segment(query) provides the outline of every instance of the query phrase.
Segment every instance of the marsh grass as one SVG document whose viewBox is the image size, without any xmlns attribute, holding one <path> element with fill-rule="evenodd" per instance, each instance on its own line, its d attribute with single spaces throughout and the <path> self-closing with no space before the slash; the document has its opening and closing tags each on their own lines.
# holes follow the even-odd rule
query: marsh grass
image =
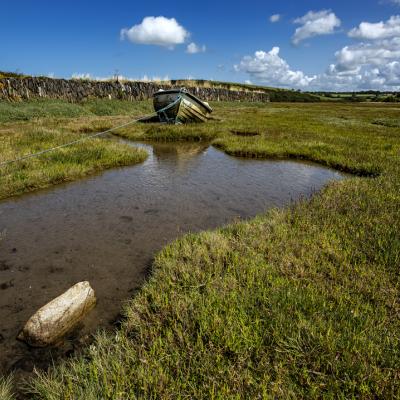
<svg viewBox="0 0 400 400">
<path fill-rule="evenodd" d="M 0 102 L 0 136 L 0 163 L 15 159 L 85 137 L 88 133 L 103 131 L 119 123 L 121 116 L 114 118 L 104 118 L 105 110 L 116 112 L 123 115 L 129 111 L 133 114 L 141 112 L 148 107 L 147 103 L 139 104 L 136 109 L 125 102 L 114 101 L 103 105 L 97 101 L 89 101 L 80 106 L 60 101 L 34 101 L 25 103 L 12 103 Z M 77 179 L 107 168 L 137 163 L 143 161 L 147 155 L 144 150 L 138 149 L 110 140 L 105 139 L 100 137 L 81 142 L 31 159 L 20 161 L 0 167 L 0 199 L 47 187 L 56 184 Z M 99 115 L 92 114 L 95 110 Z"/>
<path fill-rule="evenodd" d="M 306 159 L 361 175 L 330 184 L 310 200 L 299 202 L 285 209 L 274 209 L 249 221 L 236 223 L 214 231 L 187 235 L 165 247 L 155 258 L 150 279 L 125 308 L 126 321 L 116 333 L 99 332 L 93 344 L 81 355 L 37 375 L 30 383 L 29 394 L 36 399 L 113 399 L 156 398 L 239 399 L 243 398 L 288 399 L 308 398 L 315 399 L 387 399 L 400 397 L 400 304 L 399 300 L 400 232 L 400 128 L 373 124 L 376 119 L 395 120 L 400 110 L 399 106 L 359 104 L 220 104 L 213 104 L 218 121 L 184 127 L 149 125 L 137 125 L 119 132 L 122 137 L 144 140 L 207 140 L 230 154 L 244 157 Z M 83 116 L 82 125 L 104 124 L 106 119 Z M 231 130 L 260 132 L 258 136 L 238 137 Z M 79 131 L 80 121 L 70 122 Z"/>
<path fill-rule="evenodd" d="M 3 400 L 13 400 L 14 398 L 13 386 L 12 381 L 12 376 L 7 377 L 7 378 L 0 376 L 0 399 Z"/>
<path fill-rule="evenodd" d="M 143 161 L 147 156 L 145 151 L 117 143 L 97 138 L 86 141 L 33 158 L 4 166 L 0 169 L 0 199 L 43 188 L 60 183 L 77 179 L 103 169 L 137 163 Z M 1 144 L 0 162 L 17 158 L 35 152 L 75 140 L 83 136 L 74 134 L 61 134 L 56 130 L 37 128 L 22 132 L 20 136 L 15 134 L 6 138 Z M 0 132 L 0 139 L 3 137 Z"/>
<path fill-rule="evenodd" d="M 18 121 L 28 121 L 40 118 L 76 118 L 84 116 L 138 115 L 137 116 L 149 113 L 153 111 L 152 106 L 150 101 L 140 101 L 133 103 L 120 100 L 112 100 L 90 99 L 84 101 L 80 103 L 72 103 L 62 100 L 35 99 L 30 101 L 16 102 L 0 101 L 0 123 Z"/>
<path fill-rule="evenodd" d="M 391 184 L 382 182 L 379 178 L 371 182 L 361 178 L 334 183 L 309 202 L 302 202 L 287 210 L 273 210 L 248 222 L 235 224 L 220 230 L 187 236 L 166 247 L 156 258 L 151 279 L 125 309 L 127 319 L 122 329 L 114 335 L 98 334 L 95 344 L 81 357 L 43 374 L 33 384 L 37 398 L 53 399 L 84 398 L 222 398 L 396 398 L 399 394 L 398 367 L 399 363 L 398 272 L 400 245 L 398 238 L 399 221 L 393 219 L 398 205 L 390 193 Z M 374 195 L 381 198 L 379 207 L 368 200 Z"/>
<path fill-rule="evenodd" d="M 259 132 L 255 131 L 246 131 L 232 130 L 231 133 L 237 136 L 249 137 L 254 136 L 259 136 L 260 134 Z"/>
<path fill-rule="evenodd" d="M 400 118 L 394 119 L 387 118 L 385 119 L 379 118 L 381 119 L 376 119 L 372 121 L 373 124 L 385 126 L 387 127 L 398 128 L 400 127 Z"/>
</svg>

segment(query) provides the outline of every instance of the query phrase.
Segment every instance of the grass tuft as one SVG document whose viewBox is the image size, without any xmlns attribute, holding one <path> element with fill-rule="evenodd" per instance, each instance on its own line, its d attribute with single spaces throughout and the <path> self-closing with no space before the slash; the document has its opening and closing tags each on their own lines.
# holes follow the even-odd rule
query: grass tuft
<svg viewBox="0 0 400 400">
<path fill-rule="evenodd" d="M 400 119 L 394 119 L 388 118 L 384 119 L 380 118 L 381 119 L 376 119 L 372 121 L 373 124 L 378 125 L 387 126 L 385 127 L 399 128 L 400 126 Z"/>
<path fill-rule="evenodd" d="M 4 377 L 0 376 L 0 399 L 3 400 L 13 400 L 14 398 L 14 394 L 12 386 L 12 376 Z"/>
<path fill-rule="evenodd" d="M 248 137 L 255 136 L 259 136 L 260 134 L 259 132 L 253 131 L 244 131 L 232 130 L 231 133 L 238 136 Z"/>
</svg>

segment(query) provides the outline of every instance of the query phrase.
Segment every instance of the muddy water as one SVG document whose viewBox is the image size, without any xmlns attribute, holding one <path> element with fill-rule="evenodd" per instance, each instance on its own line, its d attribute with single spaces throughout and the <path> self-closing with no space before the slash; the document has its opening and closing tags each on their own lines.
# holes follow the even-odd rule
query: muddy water
<svg viewBox="0 0 400 400">
<path fill-rule="evenodd" d="M 111 170 L 90 178 L 0 202 L 0 230 L 2 237 L 0 244 L 0 372 L 15 370 L 18 376 L 29 373 L 34 366 L 45 367 L 51 358 L 70 353 L 81 339 L 98 327 L 110 327 L 121 309 L 123 301 L 131 296 L 144 280 L 155 253 L 167 243 L 187 232 L 194 232 L 223 225 L 238 218 L 249 218 L 273 206 L 283 206 L 302 196 L 309 196 L 329 181 L 343 178 L 340 173 L 311 164 L 282 161 L 261 161 L 232 158 L 211 147 L 196 144 L 182 145 L 143 145 L 151 153 L 146 162 L 140 165 Z M 40 307 L 77 282 L 88 279 L 97 293 L 98 304 L 81 328 L 56 349 L 34 350 L 15 340 L 16 335 L 30 316 Z"/>
</svg>

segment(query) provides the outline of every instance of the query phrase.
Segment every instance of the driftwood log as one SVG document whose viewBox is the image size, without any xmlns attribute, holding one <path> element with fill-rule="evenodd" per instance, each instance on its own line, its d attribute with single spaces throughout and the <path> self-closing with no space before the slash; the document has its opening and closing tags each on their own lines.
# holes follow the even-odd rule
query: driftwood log
<svg viewBox="0 0 400 400">
<path fill-rule="evenodd" d="M 23 341 L 34 347 L 44 347 L 55 343 L 78 324 L 94 306 L 96 302 L 95 292 L 87 281 L 83 281 L 76 284 L 59 296 L 38 310 L 28 321 L 18 336 L 18 339 Z"/>
</svg>

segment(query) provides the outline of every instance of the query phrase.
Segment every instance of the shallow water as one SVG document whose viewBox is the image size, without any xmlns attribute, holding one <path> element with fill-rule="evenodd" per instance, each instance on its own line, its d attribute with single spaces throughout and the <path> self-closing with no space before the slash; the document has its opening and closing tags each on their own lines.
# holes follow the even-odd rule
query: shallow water
<svg viewBox="0 0 400 400">
<path fill-rule="evenodd" d="M 121 309 L 123 301 L 131 296 L 144 280 L 155 253 L 167 243 L 186 233 L 215 228 L 239 218 L 250 218 L 274 206 L 281 207 L 301 197 L 308 197 L 329 181 L 341 179 L 344 175 L 326 168 L 306 163 L 283 161 L 264 161 L 233 158 L 205 144 L 158 144 L 150 145 L 136 144 L 146 148 L 150 155 L 143 164 L 111 170 L 90 178 L 0 202 L 0 232 L 2 236 L 0 243 L 0 373 L 15 370 L 18 376 L 31 373 L 33 366 L 46 367 L 50 358 L 70 353 L 81 339 L 98 327 L 110 327 Z M 77 282 L 88 279 L 98 295 L 98 303 L 79 330 L 56 349 L 34 350 L 14 339 L 30 316 L 39 308 Z"/>
</svg>

